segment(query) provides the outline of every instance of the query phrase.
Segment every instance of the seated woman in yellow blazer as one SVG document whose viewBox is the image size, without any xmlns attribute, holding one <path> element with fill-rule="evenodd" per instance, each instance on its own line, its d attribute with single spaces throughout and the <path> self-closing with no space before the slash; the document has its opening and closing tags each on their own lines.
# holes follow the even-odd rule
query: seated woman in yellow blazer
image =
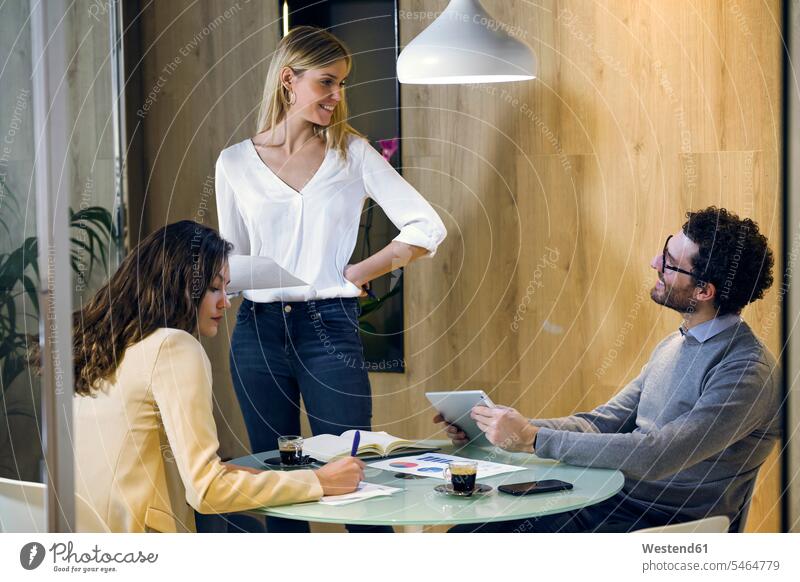
<svg viewBox="0 0 800 582">
<path fill-rule="evenodd" d="M 146 238 L 126 257 L 115 274 L 84 308 L 74 314 L 75 395 L 74 406 L 74 434 L 78 531 L 161 532 L 195 531 L 194 512 L 215 513 L 243 511 L 259 507 L 316 500 L 323 495 L 352 492 L 363 477 L 363 463 L 354 457 L 331 463 L 320 469 L 285 472 L 257 470 L 223 464 L 217 454 L 219 444 L 212 412 L 211 365 L 197 336 L 215 337 L 229 303 L 225 294 L 228 280 L 227 256 L 232 247 L 213 230 L 189 220 L 166 226 Z"/>
</svg>

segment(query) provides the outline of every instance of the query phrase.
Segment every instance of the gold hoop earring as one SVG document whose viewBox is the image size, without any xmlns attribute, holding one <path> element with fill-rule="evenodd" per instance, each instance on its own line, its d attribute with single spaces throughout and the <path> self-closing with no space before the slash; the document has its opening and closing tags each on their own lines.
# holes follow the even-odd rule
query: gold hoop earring
<svg viewBox="0 0 800 582">
<path fill-rule="evenodd" d="M 289 98 L 288 103 L 291 107 L 292 104 L 293 106 L 296 101 L 296 94 L 292 91 L 290 91 L 289 94 Z"/>
</svg>

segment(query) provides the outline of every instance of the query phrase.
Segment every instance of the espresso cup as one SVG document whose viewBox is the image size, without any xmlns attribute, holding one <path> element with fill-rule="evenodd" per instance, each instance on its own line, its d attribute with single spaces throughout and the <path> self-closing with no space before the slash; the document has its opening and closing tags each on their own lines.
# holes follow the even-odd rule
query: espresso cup
<svg viewBox="0 0 800 582">
<path fill-rule="evenodd" d="M 301 436 L 289 435 L 287 436 L 280 436 L 278 439 L 278 447 L 280 456 L 281 464 L 286 465 L 300 465 L 302 458 L 302 454 L 303 440 Z"/>
<path fill-rule="evenodd" d="M 478 464 L 474 461 L 451 461 L 448 465 L 444 472 L 445 480 L 450 481 L 453 491 L 456 493 L 467 496 L 471 495 L 475 491 Z"/>
</svg>

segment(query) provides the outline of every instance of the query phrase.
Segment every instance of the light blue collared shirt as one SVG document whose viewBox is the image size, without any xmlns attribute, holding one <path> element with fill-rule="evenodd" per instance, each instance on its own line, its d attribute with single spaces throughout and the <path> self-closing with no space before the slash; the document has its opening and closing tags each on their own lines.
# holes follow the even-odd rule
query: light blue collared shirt
<svg viewBox="0 0 800 582">
<path fill-rule="evenodd" d="M 681 329 L 682 336 L 688 334 L 701 343 L 705 342 L 732 326 L 741 322 L 742 320 L 739 314 L 732 313 L 717 317 L 695 326 L 686 332 Z"/>
</svg>

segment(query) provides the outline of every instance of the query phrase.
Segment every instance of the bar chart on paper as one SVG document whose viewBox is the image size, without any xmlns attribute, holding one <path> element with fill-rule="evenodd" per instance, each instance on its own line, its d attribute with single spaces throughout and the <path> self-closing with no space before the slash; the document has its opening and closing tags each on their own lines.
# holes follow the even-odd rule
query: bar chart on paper
<svg viewBox="0 0 800 582">
<path fill-rule="evenodd" d="M 433 477 L 442 476 L 449 462 L 469 460 L 463 457 L 444 454 L 428 454 L 404 457 L 370 463 L 370 467 L 394 472 L 426 477 Z M 524 470 L 524 467 L 479 460 L 478 465 L 478 479 L 510 472 Z"/>
</svg>

